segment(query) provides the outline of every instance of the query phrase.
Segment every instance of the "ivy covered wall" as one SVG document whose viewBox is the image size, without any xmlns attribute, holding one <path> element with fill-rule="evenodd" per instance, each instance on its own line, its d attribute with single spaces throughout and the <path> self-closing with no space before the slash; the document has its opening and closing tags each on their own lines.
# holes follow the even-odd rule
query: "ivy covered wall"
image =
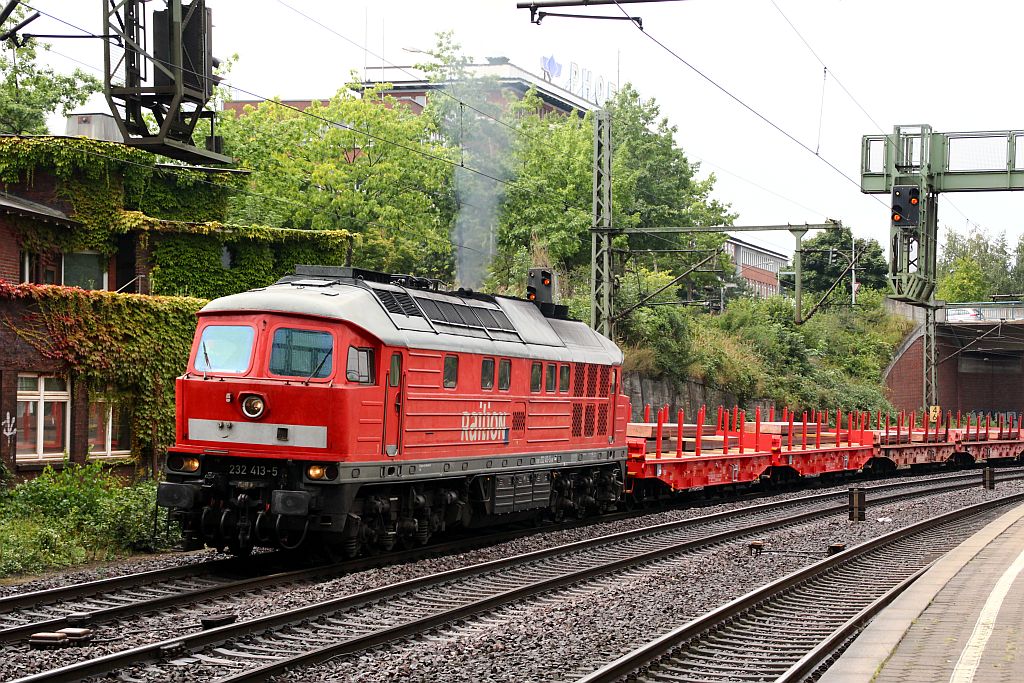
<svg viewBox="0 0 1024 683">
<path fill-rule="evenodd" d="M 44 358 L 54 362 L 58 371 L 71 377 L 73 387 L 86 387 L 90 394 L 117 403 L 130 413 L 134 454 L 149 448 L 162 449 L 174 439 L 174 380 L 185 369 L 196 322 L 195 314 L 206 301 L 194 298 L 149 296 L 85 290 L 50 285 L 12 284 L 0 281 L 0 303 L 11 302 L 25 304 L 26 312 L 16 317 L 5 316 L 0 336 L 14 335 L 31 346 Z"/>
</svg>

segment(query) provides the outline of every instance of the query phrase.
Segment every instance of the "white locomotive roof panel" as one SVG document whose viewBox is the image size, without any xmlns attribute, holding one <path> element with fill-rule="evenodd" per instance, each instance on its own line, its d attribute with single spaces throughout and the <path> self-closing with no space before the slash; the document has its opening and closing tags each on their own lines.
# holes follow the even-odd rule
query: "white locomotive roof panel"
<svg viewBox="0 0 1024 683">
<path fill-rule="evenodd" d="M 497 296 L 493 301 L 377 283 L 326 282 L 322 280 L 299 280 L 215 299 L 201 309 L 200 314 L 264 312 L 311 316 L 350 322 L 391 346 L 604 364 L 621 364 L 623 354 L 613 343 L 579 322 L 546 318 L 533 303 Z"/>
</svg>

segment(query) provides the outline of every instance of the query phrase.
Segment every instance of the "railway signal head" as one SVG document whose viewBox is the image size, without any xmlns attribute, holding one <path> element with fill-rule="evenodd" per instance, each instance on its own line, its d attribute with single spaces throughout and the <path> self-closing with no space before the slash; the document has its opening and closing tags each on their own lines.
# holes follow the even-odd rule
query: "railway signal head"
<svg viewBox="0 0 1024 683">
<path fill-rule="evenodd" d="M 895 185 L 892 190 L 891 221 L 894 226 L 917 226 L 920 221 L 920 187 L 912 185 Z"/>
<path fill-rule="evenodd" d="M 528 300 L 540 303 L 553 303 L 554 277 L 553 273 L 550 269 L 542 268 L 531 268 L 528 275 L 527 298 Z"/>
</svg>

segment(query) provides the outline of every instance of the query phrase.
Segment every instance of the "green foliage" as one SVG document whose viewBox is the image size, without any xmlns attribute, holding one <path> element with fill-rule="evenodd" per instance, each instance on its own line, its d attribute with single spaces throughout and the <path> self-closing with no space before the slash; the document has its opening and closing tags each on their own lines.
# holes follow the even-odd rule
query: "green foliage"
<svg viewBox="0 0 1024 683">
<path fill-rule="evenodd" d="M 988 299 L 990 291 L 985 274 L 978 262 L 969 256 L 961 256 L 952 262 L 944 277 L 940 279 L 935 295 L 937 299 L 949 302 L 968 302 L 983 301 Z"/>
<path fill-rule="evenodd" d="M 303 113 L 270 102 L 248 110 L 243 117 L 226 116 L 221 125 L 226 151 L 253 171 L 248 180 L 248 191 L 231 198 L 227 219 L 234 224 L 263 224 L 271 227 L 307 230 L 344 230 L 358 237 L 355 265 L 390 272 L 413 272 L 440 277 L 451 272 L 451 249 L 448 237 L 448 219 L 444 211 L 450 166 L 444 161 L 449 153 L 436 139 L 430 117 L 417 116 L 403 104 L 382 94 L 383 87 L 364 91 L 354 83 L 324 103 L 315 103 Z"/>
<path fill-rule="evenodd" d="M 197 299 L 118 294 L 42 285 L 12 285 L 0 281 L 0 299 L 26 302 L 31 309 L 17 325 L 9 323 L 13 331 L 35 347 L 43 356 L 57 361 L 76 384 L 86 386 L 130 409 L 133 428 L 133 452 L 138 453 L 143 449 L 161 449 L 174 438 L 174 381 L 185 367 L 195 327 L 195 314 L 204 302 Z"/>
<path fill-rule="evenodd" d="M 1024 238 L 1020 239 L 1015 249 L 1009 247 L 1005 233 L 999 233 L 993 236 L 981 229 L 972 230 L 969 234 L 963 235 L 951 229 L 947 229 L 945 241 L 938 260 L 938 290 L 935 298 L 955 302 L 988 300 L 992 295 L 1018 295 L 1024 292 Z"/>
<path fill-rule="evenodd" d="M 850 277 L 848 270 L 853 239 L 851 229 L 845 226 L 839 230 L 827 230 L 803 242 L 803 286 L 807 291 L 825 293 L 837 279 L 842 278 L 837 288 L 837 292 L 846 292 L 849 300 Z M 857 280 L 862 287 L 884 291 L 888 287 L 887 275 L 888 266 L 879 243 L 873 239 L 855 239 L 856 252 L 860 254 L 856 267 Z"/>
<path fill-rule="evenodd" d="M 670 306 L 641 307 L 621 322 L 618 331 L 625 340 L 628 369 L 682 381 L 693 378 L 738 397 L 741 403 L 754 399 L 764 399 L 799 410 L 836 408 L 889 411 L 882 376 L 893 352 L 909 330 L 907 322 L 884 313 L 884 296 L 876 290 L 861 290 L 858 308 L 823 311 L 800 327 L 792 322 L 792 303 L 780 297 L 765 299 L 740 298 L 732 301 L 721 315 L 714 316 Z M 646 272 L 633 287 L 626 278 L 621 292 L 626 300 L 638 300 L 637 291 L 652 291 L 671 279 L 666 274 Z"/>
<path fill-rule="evenodd" d="M 98 462 L 85 465 L 66 465 L 59 470 L 47 467 L 40 476 L 0 494 L 0 567 L 0 576 L 70 565 L 90 560 L 105 559 L 121 553 L 169 546 L 178 541 L 159 524 L 154 537 L 156 486 L 151 480 L 125 486 Z"/>
<path fill-rule="evenodd" d="M 91 94 L 101 90 L 101 82 L 77 68 L 70 76 L 36 65 L 38 44 L 35 39 L 29 39 L 22 45 L 8 40 L 0 54 L 0 133 L 11 134 L 47 134 L 46 116 L 59 109 L 65 116 L 75 107 L 84 103 Z M 7 31 L 27 16 L 25 7 L 19 7 L 1 28 Z"/>
<path fill-rule="evenodd" d="M 114 143 L 94 140 L 45 137 L 28 138 L 0 137 L 0 182 L 31 187 L 40 175 L 53 176 L 58 196 L 69 203 L 72 217 L 83 224 L 72 230 L 62 227 L 41 227 L 36 223 L 20 224 L 22 244 L 31 251 L 41 252 L 53 249 L 68 251 L 92 249 L 108 255 L 116 252 L 116 238 L 150 221 L 168 231 L 189 230 L 190 224 L 221 220 L 229 197 L 242 180 L 237 176 L 225 173 L 162 169 L 155 166 L 156 157 L 149 153 Z M 185 221 L 185 226 L 172 221 Z"/>
</svg>

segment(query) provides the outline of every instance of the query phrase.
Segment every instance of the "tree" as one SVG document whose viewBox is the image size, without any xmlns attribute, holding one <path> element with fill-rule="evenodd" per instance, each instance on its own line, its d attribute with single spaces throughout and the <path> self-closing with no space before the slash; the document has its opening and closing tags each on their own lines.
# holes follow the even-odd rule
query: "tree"
<svg viewBox="0 0 1024 683">
<path fill-rule="evenodd" d="M 984 290 L 990 294 L 1011 294 L 1023 291 L 1019 285 L 1024 279 L 1017 265 L 1021 260 L 1020 243 L 1015 257 L 1009 250 L 1005 234 L 989 235 L 984 229 L 976 229 L 968 235 L 962 235 L 952 229 L 947 228 L 946 237 L 938 262 L 939 285 L 954 272 L 960 259 L 968 259 L 979 269 Z M 963 301 L 980 299 L 959 299 Z"/>
<path fill-rule="evenodd" d="M 952 302 L 984 301 L 988 298 L 989 292 L 984 273 L 979 264 L 972 258 L 968 256 L 961 256 L 954 261 L 946 276 L 940 280 L 935 295 L 937 299 Z"/>
<path fill-rule="evenodd" d="M 887 274 L 888 267 L 879 243 L 873 239 L 853 239 L 851 229 L 845 226 L 838 230 L 827 230 L 803 242 L 803 286 L 810 292 L 826 292 L 836 280 L 846 274 L 836 289 L 849 294 L 851 279 L 848 272 L 852 243 L 859 255 L 856 266 L 857 281 L 863 287 L 879 290 L 887 289 Z"/>
<path fill-rule="evenodd" d="M 365 91 L 354 82 L 323 104 L 315 102 L 303 113 L 269 101 L 239 117 L 225 116 L 222 125 L 226 152 L 252 171 L 248 192 L 236 195 L 229 210 L 230 222 L 302 229 L 345 229 L 357 235 L 353 265 L 391 272 L 411 272 L 443 278 L 451 274 L 451 251 L 445 207 L 451 167 L 445 160 L 449 151 L 438 142 L 430 118 L 417 115 L 384 93 L 385 84 Z"/>
<path fill-rule="evenodd" d="M 71 75 L 59 74 L 52 69 L 36 65 L 38 43 L 33 39 L 29 39 L 24 43 L 11 48 L 12 41 L 8 41 L 8 50 L 0 51 L 0 133 L 11 134 L 48 134 L 46 117 L 59 109 L 65 116 L 74 108 L 84 103 L 90 95 L 101 90 L 101 82 L 77 68 Z M 8 20 L 2 28 L 9 29 L 24 18 L 26 12 L 20 7 Z"/>
<path fill-rule="evenodd" d="M 701 181 L 696 180 L 699 164 L 690 162 L 676 140 L 678 129 L 661 116 L 660 107 L 653 98 L 643 99 L 631 84 L 626 84 L 606 106 L 612 117 L 613 158 L 612 165 L 613 199 L 613 224 L 619 227 L 658 227 L 728 225 L 736 217 L 728 212 L 729 207 L 710 197 L 715 181 L 714 174 Z M 708 255 L 708 251 L 721 247 L 726 238 L 724 234 L 703 233 L 633 237 L 628 242 L 631 249 L 685 249 L 694 251 L 641 256 L 633 259 L 648 267 L 671 270 L 679 275 Z M 718 287 L 718 277 L 711 273 L 695 273 L 685 282 L 688 295 L 707 286 Z M 733 267 L 724 253 L 706 269 L 727 271 Z"/>
</svg>

